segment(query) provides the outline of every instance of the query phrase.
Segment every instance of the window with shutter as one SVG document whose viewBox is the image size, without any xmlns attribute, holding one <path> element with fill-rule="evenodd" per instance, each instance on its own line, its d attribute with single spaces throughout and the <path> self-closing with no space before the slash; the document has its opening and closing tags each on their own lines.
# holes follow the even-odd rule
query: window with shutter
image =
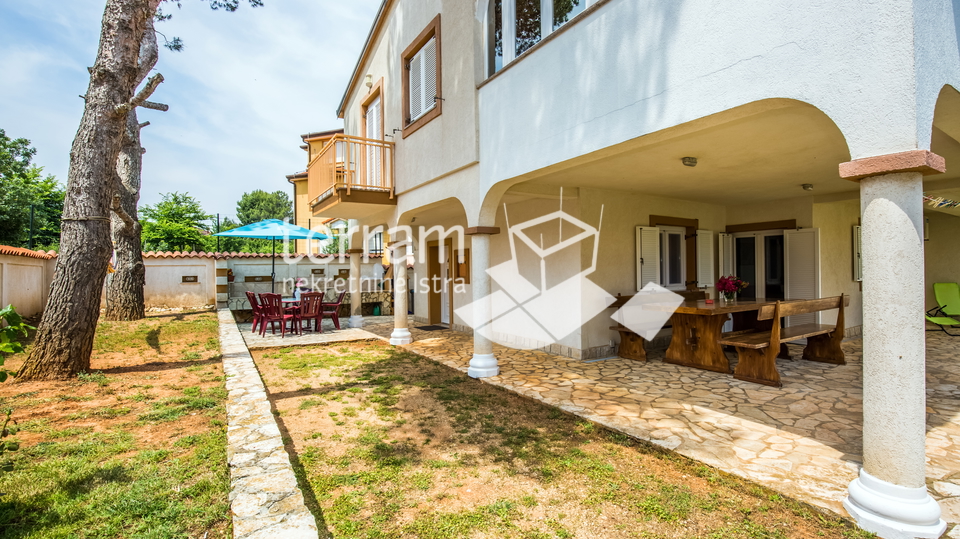
<svg viewBox="0 0 960 539">
<path fill-rule="evenodd" d="M 431 38 L 411 59 L 409 67 L 409 100 L 410 122 L 414 122 L 426 113 L 433 109 L 436 104 L 437 90 L 436 67 L 436 38 Z"/>
<path fill-rule="evenodd" d="M 440 18 L 439 14 L 404 51 L 401 58 L 404 71 L 403 76 L 403 112 L 404 126 L 402 132 L 404 138 L 411 134 L 440 114 L 440 109 L 442 104 L 441 89 Z"/>
</svg>

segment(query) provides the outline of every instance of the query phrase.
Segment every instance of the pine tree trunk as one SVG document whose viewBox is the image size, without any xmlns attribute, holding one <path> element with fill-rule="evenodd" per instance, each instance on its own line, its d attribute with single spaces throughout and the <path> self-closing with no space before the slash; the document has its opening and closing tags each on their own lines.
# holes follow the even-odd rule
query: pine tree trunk
<svg viewBox="0 0 960 539">
<path fill-rule="evenodd" d="M 115 264 L 115 271 L 108 280 L 107 293 L 108 301 L 105 313 L 105 319 L 113 321 L 128 321 L 139 320 L 145 317 L 144 298 L 145 270 L 142 257 L 141 242 L 141 226 L 138 220 L 137 211 L 141 184 L 142 152 L 139 122 L 135 108 L 128 113 L 125 133 L 117 164 L 117 170 L 122 186 L 118 191 L 121 208 L 134 220 L 132 225 L 126 224 L 116 213 L 112 217 L 111 226 L 116 257 Z"/>
<path fill-rule="evenodd" d="M 92 346 L 100 309 L 101 293 L 112 249 L 110 239 L 110 217 L 112 199 L 117 187 L 116 166 L 129 109 L 120 106 L 130 103 L 139 80 L 138 58 L 143 34 L 154 14 L 159 0 L 107 0 L 96 62 L 91 72 L 83 117 L 72 146 L 61 236 L 61 247 L 48 302 L 36 334 L 35 343 L 18 376 L 18 380 L 60 379 L 73 377 L 79 372 L 89 369 Z"/>
</svg>

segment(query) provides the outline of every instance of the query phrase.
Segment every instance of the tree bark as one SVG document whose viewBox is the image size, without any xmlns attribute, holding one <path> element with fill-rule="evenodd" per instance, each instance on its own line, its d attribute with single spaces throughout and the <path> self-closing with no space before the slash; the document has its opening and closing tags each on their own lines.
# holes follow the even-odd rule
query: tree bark
<svg viewBox="0 0 960 539">
<path fill-rule="evenodd" d="M 138 202 L 140 197 L 143 149 L 141 145 L 140 130 L 150 122 L 140 125 L 135 106 L 127 113 L 126 126 L 117 163 L 118 186 L 115 196 L 111 225 L 115 256 L 115 273 L 108 279 L 105 318 L 112 321 L 131 321 L 143 319 L 145 315 L 144 295 L 145 271 L 142 256 L 141 234 L 142 228 L 138 219 Z M 156 35 L 151 17 L 147 22 L 140 48 L 138 63 L 138 83 L 146 78 L 157 63 L 158 51 Z M 162 76 L 154 76 L 141 93 L 150 92 L 162 80 Z M 138 105 L 165 111 L 166 106 L 143 100 Z"/>
<path fill-rule="evenodd" d="M 117 200 L 120 210 L 126 214 L 128 222 L 114 211 L 111 224 L 115 255 L 115 273 L 108 279 L 107 292 L 108 300 L 104 318 L 113 321 L 128 321 L 139 320 L 145 317 L 144 295 L 145 275 L 141 246 L 141 226 L 138 220 L 137 211 L 141 185 L 142 153 L 139 122 L 135 108 L 127 114 L 126 129 L 117 164 L 117 170 L 120 185 L 117 190 Z"/>
<path fill-rule="evenodd" d="M 93 341 L 100 310 L 101 293 L 111 253 L 110 230 L 111 202 L 116 189 L 116 166 L 127 118 L 126 113 L 118 113 L 118 108 L 130 103 L 140 78 L 138 57 L 145 31 L 153 17 L 160 0 L 107 0 L 96 62 L 91 70 L 83 117 L 72 146 L 61 236 L 61 248 L 47 305 L 37 331 L 35 344 L 18 375 L 18 380 L 65 379 L 89 368 Z"/>
</svg>

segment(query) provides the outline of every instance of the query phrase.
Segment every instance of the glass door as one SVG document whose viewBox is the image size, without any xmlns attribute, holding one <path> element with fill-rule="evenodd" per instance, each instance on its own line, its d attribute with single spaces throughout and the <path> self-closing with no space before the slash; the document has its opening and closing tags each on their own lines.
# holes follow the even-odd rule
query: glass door
<svg viewBox="0 0 960 539">
<path fill-rule="evenodd" d="M 770 299 L 785 299 L 784 245 L 784 237 L 782 233 L 773 235 L 763 235 L 764 248 L 763 281 L 765 291 L 764 297 Z"/>
<path fill-rule="evenodd" d="M 735 276 L 751 284 L 737 296 L 740 298 L 745 299 L 757 299 L 757 242 L 755 236 L 734 237 L 734 268 Z"/>
<path fill-rule="evenodd" d="M 744 299 L 785 299 L 784 236 L 781 230 L 735 234 L 733 239 L 734 253 L 734 271 L 736 276 L 750 284 L 738 297 Z"/>
</svg>

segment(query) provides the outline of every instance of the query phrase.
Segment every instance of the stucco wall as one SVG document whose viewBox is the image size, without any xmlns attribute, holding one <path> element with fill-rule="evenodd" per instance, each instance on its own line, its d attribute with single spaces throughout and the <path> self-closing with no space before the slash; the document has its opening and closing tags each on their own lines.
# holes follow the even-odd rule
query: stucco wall
<svg viewBox="0 0 960 539">
<path fill-rule="evenodd" d="M 199 258 L 165 259 L 146 258 L 144 262 L 145 268 L 145 285 L 144 289 L 145 303 L 147 307 L 161 306 L 168 307 L 195 307 L 207 305 L 214 305 L 216 301 L 215 262 L 213 258 Z M 182 282 L 184 276 L 197 276 L 197 282 L 193 283 Z"/>
<path fill-rule="evenodd" d="M 343 110 L 345 133 L 358 136 L 363 132 L 362 101 L 369 93 L 362 80 L 369 73 L 375 83 L 383 78 L 383 100 L 384 130 L 388 141 L 396 142 L 396 191 L 401 192 L 478 161 L 476 117 L 477 113 L 477 97 L 474 64 L 475 29 L 473 3 L 454 0 L 420 0 L 393 2 L 397 6 L 387 16 L 385 26 L 374 43 L 369 57 L 361 67 L 360 82 L 349 95 Z M 441 24 L 442 114 L 406 138 L 392 130 L 403 128 L 401 53 L 434 18 L 442 12 Z"/>
<path fill-rule="evenodd" d="M 636 226 L 648 226 L 652 215 L 699 220 L 699 228 L 717 233 L 724 231 L 727 209 L 722 206 L 632 193 L 591 189 L 580 189 L 583 220 L 594 224 L 599 221 L 601 205 L 603 209 L 603 222 L 598 257 L 600 261 L 592 280 L 611 294 L 631 295 L 636 293 L 637 277 Z M 609 317 L 615 310 L 608 310 L 589 321 L 585 321 L 582 346 L 586 349 L 609 345 L 611 339 L 619 341 L 618 333 L 609 329 L 613 322 Z M 717 297 L 712 286 L 707 289 L 711 297 Z M 715 252 L 714 259 L 716 276 L 718 260 Z M 714 235 L 714 250 L 717 244 Z"/>
<path fill-rule="evenodd" d="M 814 226 L 813 210 L 814 202 L 814 196 L 801 197 L 743 205 L 733 205 L 727 207 L 727 225 L 732 225 L 795 219 L 798 227 L 808 228 Z"/>
<path fill-rule="evenodd" d="M 216 260 L 212 257 L 184 257 L 178 258 L 148 257 L 144 259 L 146 270 L 145 303 L 148 307 L 196 307 L 216 304 L 217 285 L 216 280 Z M 243 297 L 246 289 L 257 293 L 270 292 L 271 263 L 269 258 L 228 258 L 223 268 L 233 270 L 235 277 L 234 284 L 228 286 L 232 297 Z M 315 264 L 305 257 L 295 264 L 286 264 L 282 258 L 277 259 L 275 292 L 290 296 L 293 292 L 292 287 L 285 287 L 285 280 L 302 278 L 310 282 L 313 268 L 324 268 L 326 277 L 335 279 L 339 270 L 349 270 L 349 259 L 345 258 L 341 263 L 335 257 L 323 258 L 329 263 Z M 370 280 L 382 278 L 383 272 L 380 258 L 372 258 L 361 264 L 361 278 Z M 182 276 L 198 276 L 198 283 L 183 283 Z M 245 282 L 248 277 L 265 277 L 263 282 Z"/>
<path fill-rule="evenodd" d="M 933 211 L 927 211 L 924 216 L 929 219 L 928 228 L 929 241 L 924 242 L 925 260 L 925 308 L 929 309 L 937 305 L 933 292 L 933 284 L 937 282 L 960 282 L 960 217 Z"/>
<path fill-rule="evenodd" d="M 858 3 L 817 2 L 800 4 L 786 1 L 732 4 L 703 0 L 679 2 L 642 2 L 613 0 L 480 88 L 481 176 L 484 186 L 740 105 L 770 98 L 791 98 L 814 105 L 830 117 L 845 136 L 853 158 L 917 148 L 913 34 L 913 3 L 907 0 L 886 1 L 876 9 L 865 9 Z M 870 32 L 850 32 L 851 28 L 870 28 Z"/>
<path fill-rule="evenodd" d="M 24 316 L 31 316 L 42 311 L 47 301 L 52 274 L 56 259 L 46 260 L 20 256 L 0 255 L 0 308 L 11 304 L 16 308 L 17 312 Z"/>
<path fill-rule="evenodd" d="M 853 227 L 859 223 L 860 215 L 860 203 L 858 199 L 813 204 L 813 226 L 820 228 L 821 278 L 821 298 L 843 294 L 850 296 L 850 305 L 845 310 L 845 328 L 855 328 L 862 325 L 862 295 L 860 283 L 853 279 Z M 821 314 L 821 324 L 836 324 L 836 311 L 827 311 Z"/>
</svg>

